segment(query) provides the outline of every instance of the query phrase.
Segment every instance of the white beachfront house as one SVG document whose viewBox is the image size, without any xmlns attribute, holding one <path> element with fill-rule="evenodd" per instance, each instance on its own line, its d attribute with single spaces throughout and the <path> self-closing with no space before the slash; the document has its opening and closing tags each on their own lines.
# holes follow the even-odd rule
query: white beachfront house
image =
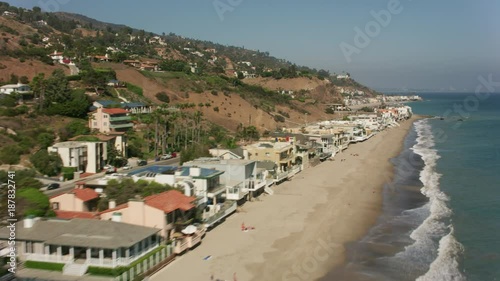
<svg viewBox="0 0 500 281">
<path fill-rule="evenodd" d="M 234 159 L 206 158 L 197 158 L 199 159 L 184 163 L 184 166 L 216 169 L 224 172 L 220 177 L 220 183 L 226 186 L 226 198 L 229 200 L 239 201 L 246 198 L 250 198 L 261 193 L 266 185 L 267 171 L 257 169 L 257 161 L 252 160 Z"/>
</svg>

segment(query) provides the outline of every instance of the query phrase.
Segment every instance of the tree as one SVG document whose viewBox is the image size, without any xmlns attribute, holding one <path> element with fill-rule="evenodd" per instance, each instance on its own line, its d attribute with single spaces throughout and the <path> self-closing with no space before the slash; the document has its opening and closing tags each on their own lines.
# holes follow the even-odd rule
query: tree
<svg viewBox="0 0 500 281">
<path fill-rule="evenodd" d="M 161 91 L 163 92 L 160 92 L 155 95 L 157 99 L 165 103 L 169 103 L 170 102 L 170 98 L 169 97 L 166 93 L 167 92 Z"/>
<path fill-rule="evenodd" d="M 42 149 L 45 149 L 53 144 L 55 138 L 53 134 L 49 133 L 42 133 L 38 135 L 37 140 L 40 145 Z"/>
<path fill-rule="evenodd" d="M 34 167 L 41 173 L 48 176 L 53 176 L 58 175 L 61 171 L 62 165 L 62 161 L 58 154 L 54 153 L 50 153 L 50 155 L 46 149 L 41 149 L 30 157 L 30 160 Z"/>
<path fill-rule="evenodd" d="M 19 80 L 20 83 L 24 84 L 28 84 L 29 82 L 29 80 L 27 76 L 21 76 Z"/>
<path fill-rule="evenodd" d="M 27 216 L 44 217 L 51 216 L 55 215 L 50 206 L 50 202 L 48 196 L 38 189 L 29 187 L 27 188 L 21 188 L 17 190 L 17 194 L 16 214 L 18 217 L 18 219 L 22 219 Z"/>
<path fill-rule="evenodd" d="M 12 73 L 10 76 L 10 80 L 9 83 L 13 84 L 17 84 L 19 81 L 19 77 L 16 75 Z"/>
<path fill-rule="evenodd" d="M 238 72 L 237 73 L 238 80 L 239 78 L 240 80 L 245 78 L 244 74 L 240 71 Z"/>
</svg>

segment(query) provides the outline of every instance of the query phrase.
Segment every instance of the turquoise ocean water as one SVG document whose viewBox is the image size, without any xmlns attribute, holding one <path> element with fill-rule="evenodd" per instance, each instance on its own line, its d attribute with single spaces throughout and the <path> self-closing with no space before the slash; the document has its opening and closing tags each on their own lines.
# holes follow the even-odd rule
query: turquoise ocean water
<svg viewBox="0 0 500 281">
<path fill-rule="evenodd" d="M 324 280 L 445 281 L 481 281 L 500 280 L 500 95 L 448 94 L 421 94 L 425 101 L 410 104 L 415 114 L 440 116 L 444 118 L 428 118 L 416 122 L 405 140 L 405 149 L 393 161 L 395 168 L 395 180 L 385 186 L 383 211 L 377 223 L 364 238 L 348 246 L 348 257 L 346 265 L 333 270 Z"/>
</svg>

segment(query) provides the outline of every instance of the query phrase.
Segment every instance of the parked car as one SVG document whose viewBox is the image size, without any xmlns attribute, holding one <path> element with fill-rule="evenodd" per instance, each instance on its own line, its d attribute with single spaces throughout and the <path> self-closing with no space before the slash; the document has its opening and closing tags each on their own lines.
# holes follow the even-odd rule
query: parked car
<svg viewBox="0 0 500 281">
<path fill-rule="evenodd" d="M 105 169 L 105 174 L 111 174 L 116 173 L 117 170 L 116 167 L 111 166 Z"/>
<path fill-rule="evenodd" d="M 161 160 L 167 160 L 173 158 L 172 154 L 164 154 L 161 156 Z"/>
<path fill-rule="evenodd" d="M 121 168 L 124 170 L 128 170 L 132 168 L 130 164 L 127 164 Z"/>
<path fill-rule="evenodd" d="M 148 165 L 147 164 L 147 160 L 141 159 L 137 161 L 137 165 L 140 166 Z"/>
<path fill-rule="evenodd" d="M 172 154 L 172 158 L 176 158 L 177 157 L 177 153 L 176 152 L 172 152 L 171 156 Z"/>
<path fill-rule="evenodd" d="M 47 190 L 52 190 L 60 188 L 60 184 L 58 183 L 52 183 L 47 186 Z"/>
</svg>

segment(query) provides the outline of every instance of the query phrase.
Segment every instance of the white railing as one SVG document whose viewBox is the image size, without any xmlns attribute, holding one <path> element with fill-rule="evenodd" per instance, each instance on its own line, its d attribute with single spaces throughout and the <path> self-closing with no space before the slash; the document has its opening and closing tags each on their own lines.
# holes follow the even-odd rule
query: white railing
<svg viewBox="0 0 500 281">
<path fill-rule="evenodd" d="M 26 254 L 26 260 L 37 261 L 60 262 L 63 263 L 65 263 L 73 260 L 70 256 L 66 255 L 67 256 L 48 255 L 44 254 L 39 254 L 33 253 L 31 254 Z"/>
<path fill-rule="evenodd" d="M 127 266 L 134 262 L 135 261 L 148 254 L 159 246 L 159 244 L 157 243 L 155 244 L 145 251 L 138 255 L 132 256 L 128 258 L 124 257 L 116 258 L 115 260 L 107 258 L 104 258 L 101 264 L 101 260 L 98 258 L 91 258 L 86 260 L 85 264 L 89 265 L 102 267 L 113 268 L 119 266 Z"/>
</svg>

